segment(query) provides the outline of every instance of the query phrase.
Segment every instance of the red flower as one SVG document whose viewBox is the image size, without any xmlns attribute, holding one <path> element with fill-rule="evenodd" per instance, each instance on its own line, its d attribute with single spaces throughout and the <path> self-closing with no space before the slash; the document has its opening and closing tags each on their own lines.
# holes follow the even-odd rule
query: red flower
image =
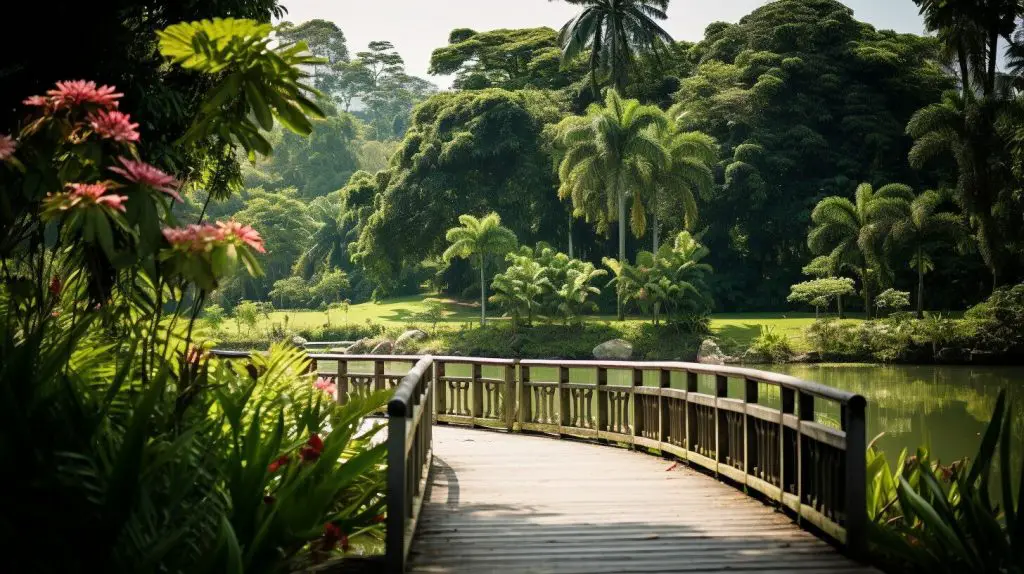
<svg viewBox="0 0 1024 574">
<path fill-rule="evenodd" d="M 193 224 L 183 228 L 166 228 L 161 232 L 172 246 L 179 250 L 195 252 L 202 252 L 212 248 L 213 244 L 224 239 L 224 234 L 218 227 L 207 224 L 199 225 Z"/>
<path fill-rule="evenodd" d="M 324 444 L 321 438 L 317 434 L 313 434 L 307 442 L 307 446 L 302 447 L 300 450 L 300 455 L 304 461 L 310 462 L 318 459 L 322 452 L 324 447 Z"/>
<path fill-rule="evenodd" d="M 132 182 L 147 186 L 169 195 L 179 202 L 183 201 L 176 189 L 181 185 L 176 179 L 153 166 L 144 162 L 131 160 L 120 156 L 118 160 L 123 167 L 114 166 L 109 168 L 110 171 L 117 173 Z"/>
<path fill-rule="evenodd" d="M 124 203 L 129 197 L 115 194 L 107 194 L 108 188 L 102 183 L 91 184 L 83 183 L 68 184 L 69 191 L 57 194 L 49 193 L 45 201 L 47 210 L 65 211 L 78 207 L 100 206 L 106 205 L 113 209 L 123 212 L 126 210 Z"/>
<path fill-rule="evenodd" d="M 237 241 L 248 246 L 261 253 L 265 253 L 264 243 L 258 232 L 249 226 L 241 224 L 233 220 L 225 222 L 218 221 L 216 224 L 223 234 L 225 238 L 232 238 Z"/>
<path fill-rule="evenodd" d="M 17 143 L 11 136 L 0 134 L 0 161 L 4 161 L 13 156 L 14 152 L 17 147 Z"/>
<path fill-rule="evenodd" d="M 268 466 L 268 472 L 273 473 L 277 472 L 280 468 L 289 464 L 290 458 L 286 455 L 282 455 L 274 461 Z"/>
<path fill-rule="evenodd" d="M 379 523 L 383 523 L 386 519 L 386 518 L 384 514 L 380 514 L 373 518 L 372 523 L 378 524 Z"/>
<path fill-rule="evenodd" d="M 343 552 L 348 552 L 350 548 L 349 539 L 347 534 L 342 534 L 340 541 L 341 549 L 342 547 Z"/>
<path fill-rule="evenodd" d="M 114 110 L 110 111 L 100 110 L 88 116 L 89 123 L 95 132 L 105 139 L 112 139 L 118 142 L 134 142 L 139 140 L 140 136 L 137 130 L 139 123 L 130 123 L 130 115 Z"/>
<path fill-rule="evenodd" d="M 53 296 L 58 297 L 60 296 L 62 289 L 62 283 L 59 277 L 53 276 L 49 285 L 49 291 Z"/>
<path fill-rule="evenodd" d="M 118 99 L 122 97 L 123 93 L 116 93 L 113 86 L 98 86 L 92 81 L 78 80 L 76 81 L 65 81 L 56 83 L 57 89 L 48 90 L 49 102 L 55 109 L 68 108 L 85 103 L 93 104 L 109 109 L 118 108 Z M 24 101 L 29 105 L 41 105 L 39 95 Z"/>
<path fill-rule="evenodd" d="M 51 105 L 51 101 L 45 97 L 36 95 L 38 96 L 32 96 L 24 100 L 23 99 L 23 104 L 29 106 L 48 107 Z"/>
</svg>

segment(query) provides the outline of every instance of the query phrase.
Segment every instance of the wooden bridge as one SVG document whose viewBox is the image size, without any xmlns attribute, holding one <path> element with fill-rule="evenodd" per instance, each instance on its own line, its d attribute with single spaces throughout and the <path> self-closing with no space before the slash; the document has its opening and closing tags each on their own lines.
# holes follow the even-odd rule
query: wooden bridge
<svg viewBox="0 0 1024 574">
<path fill-rule="evenodd" d="M 378 389 L 396 389 L 388 408 L 387 564 L 389 572 L 577 572 L 584 573 L 738 571 L 765 572 L 869 572 L 854 559 L 864 557 L 866 542 L 865 457 L 865 400 L 860 396 L 782 375 L 749 369 L 676 362 L 552 361 L 465 358 L 312 354 L 318 374 L 335 380 L 340 401 Z"/>
</svg>

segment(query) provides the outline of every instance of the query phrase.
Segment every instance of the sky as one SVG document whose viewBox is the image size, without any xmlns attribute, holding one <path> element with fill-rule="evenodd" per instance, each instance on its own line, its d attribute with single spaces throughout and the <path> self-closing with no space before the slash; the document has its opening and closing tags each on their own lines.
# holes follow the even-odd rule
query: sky
<svg viewBox="0 0 1024 574">
<path fill-rule="evenodd" d="M 539 0 L 281 0 L 289 12 L 285 19 L 296 24 L 316 18 L 332 21 L 345 33 L 351 53 L 363 50 L 371 40 L 390 40 L 405 60 L 408 73 L 428 79 L 442 88 L 448 88 L 452 79 L 427 75 L 430 56 L 434 49 L 446 45 L 449 32 L 456 28 L 469 28 L 480 31 L 502 28 L 522 28 L 546 26 L 557 29 L 578 12 L 579 8 L 561 1 Z M 763 0 L 672 0 L 668 13 L 669 19 L 661 24 L 675 39 L 693 41 L 702 39 L 705 26 L 714 21 L 735 22 L 767 1 Z M 846 0 L 858 20 L 865 21 L 880 29 L 892 29 L 900 32 L 923 33 L 923 25 L 913 0 Z"/>
</svg>

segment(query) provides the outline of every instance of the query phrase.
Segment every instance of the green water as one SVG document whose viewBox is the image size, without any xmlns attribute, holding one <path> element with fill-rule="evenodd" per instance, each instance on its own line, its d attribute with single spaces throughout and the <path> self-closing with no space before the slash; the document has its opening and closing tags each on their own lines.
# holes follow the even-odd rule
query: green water
<svg viewBox="0 0 1024 574">
<path fill-rule="evenodd" d="M 884 432 L 877 444 L 894 459 L 904 447 L 912 451 L 920 445 L 928 445 L 934 457 L 946 462 L 974 455 L 990 417 L 1000 389 L 1007 388 L 1016 405 L 1012 414 L 1014 418 L 1014 435 L 1020 446 L 1024 448 L 1024 367 L 913 366 L 845 365 L 814 365 L 795 364 L 760 366 L 756 368 L 785 374 L 858 393 L 868 400 L 867 422 L 869 440 Z"/>
</svg>

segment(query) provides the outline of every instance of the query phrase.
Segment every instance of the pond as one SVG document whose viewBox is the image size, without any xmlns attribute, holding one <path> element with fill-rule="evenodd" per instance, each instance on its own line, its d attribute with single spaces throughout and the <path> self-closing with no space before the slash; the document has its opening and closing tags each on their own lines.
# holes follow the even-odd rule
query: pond
<svg viewBox="0 0 1024 574">
<path fill-rule="evenodd" d="M 869 440 L 884 432 L 876 444 L 889 454 L 892 463 L 904 447 L 913 452 L 919 445 L 928 445 L 933 457 L 948 462 L 975 454 L 1001 389 L 1008 388 L 1009 398 L 1014 399 L 1014 437 L 1024 446 L 1024 367 L 927 366 L 832 364 L 789 364 L 785 365 L 763 365 L 756 368 L 785 374 L 862 394 L 868 400 L 867 423 Z"/>
</svg>

